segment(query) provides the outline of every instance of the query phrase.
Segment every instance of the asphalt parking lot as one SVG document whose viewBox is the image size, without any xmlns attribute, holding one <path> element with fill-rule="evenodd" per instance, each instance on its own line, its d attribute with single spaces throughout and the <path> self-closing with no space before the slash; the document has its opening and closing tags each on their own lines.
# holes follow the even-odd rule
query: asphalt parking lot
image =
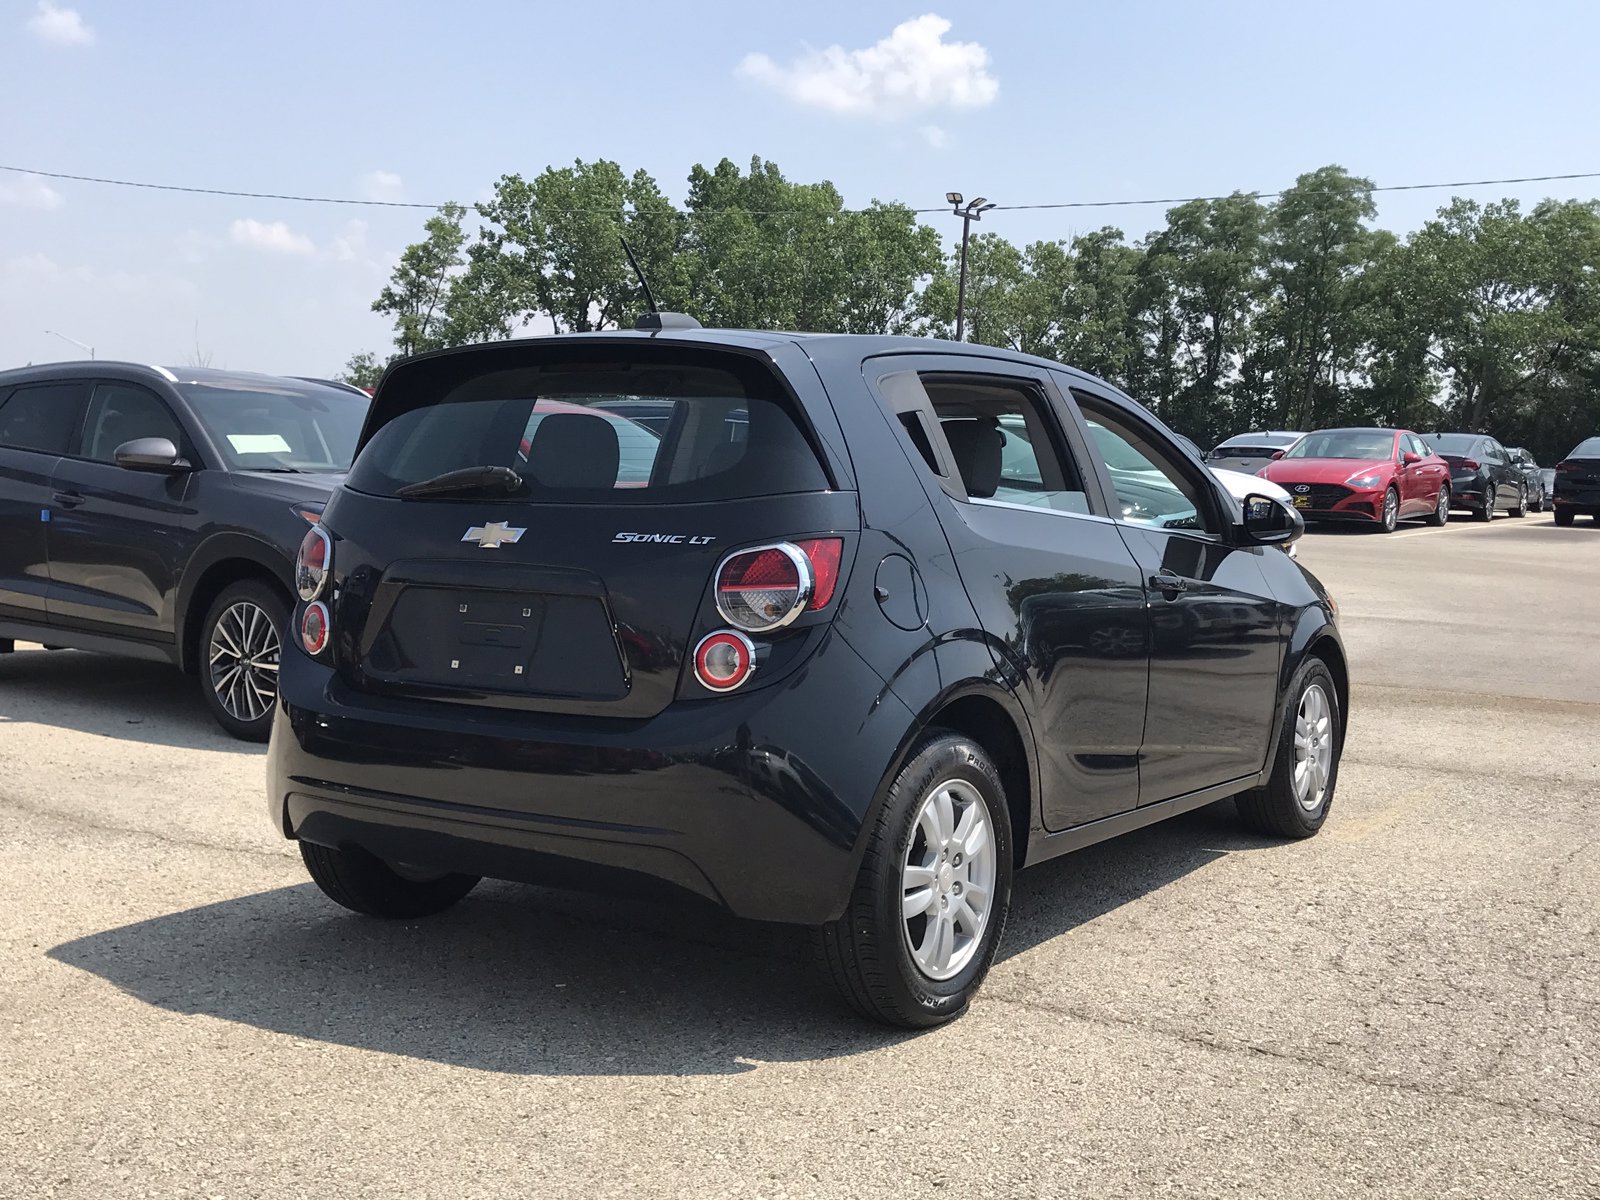
<svg viewBox="0 0 1600 1200">
<path fill-rule="evenodd" d="M 263 817 L 262 756 L 217 732 L 190 681 L 151 665 L 32 649 L 0 658 L 0 1196 L 819 1196 L 936 1194 L 1134 1196 L 1600 1196 L 1600 688 L 1600 526 L 1555 529 L 1548 514 L 1378 536 L 1353 531 L 1308 534 L 1300 555 L 1339 598 L 1354 682 L 1353 720 L 1334 810 L 1319 838 L 1285 845 L 1243 834 L 1225 804 L 1020 875 L 1011 927 L 985 991 L 965 1019 L 921 1036 L 874 1029 L 843 1013 L 811 975 L 795 938 L 684 906 L 643 906 L 507 885 L 485 886 L 448 914 L 419 925 L 375 924 L 324 901 Z"/>
</svg>

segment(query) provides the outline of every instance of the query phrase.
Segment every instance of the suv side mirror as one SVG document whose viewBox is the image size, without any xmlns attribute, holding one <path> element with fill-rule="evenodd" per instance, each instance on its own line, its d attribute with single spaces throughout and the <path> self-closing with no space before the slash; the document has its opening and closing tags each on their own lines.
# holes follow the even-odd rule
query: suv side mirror
<svg viewBox="0 0 1600 1200">
<path fill-rule="evenodd" d="M 1402 463 L 1407 466 L 1416 464 L 1422 461 L 1422 457 L 1414 452 L 1410 451 L 1406 451 L 1402 453 Z"/>
<path fill-rule="evenodd" d="M 1273 497 L 1251 492 L 1242 502 L 1243 515 L 1242 526 L 1246 542 L 1265 545 L 1283 545 L 1298 540 L 1304 531 L 1304 520 L 1301 514 Z"/>
<path fill-rule="evenodd" d="M 133 439 L 120 445 L 114 450 L 114 462 L 121 468 L 138 471 L 172 473 L 184 472 L 191 469 L 190 464 L 180 456 L 178 449 L 170 439 L 159 437 Z"/>
</svg>

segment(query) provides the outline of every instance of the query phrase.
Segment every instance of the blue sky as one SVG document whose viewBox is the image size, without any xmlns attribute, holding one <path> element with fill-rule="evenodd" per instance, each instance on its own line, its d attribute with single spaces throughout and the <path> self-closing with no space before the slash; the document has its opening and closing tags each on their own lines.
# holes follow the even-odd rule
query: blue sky
<svg viewBox="0 0 1600 1200">
<path fill-rule="evenodd" d="M 523 2 L 217 4 L 171 0 L 0 0 L 0 163 L 49 171 L 246 190 L 436 202 L 482 198 L 501 174 L 602 157 L 649 170 L 676 199 L 691 163 L 764 155 L 797 180 L 832 179 L 852 205 L 883 197 L 933 207 L 949 189 L 1016 204 L 1272 190 L 1329 161 L 1388 184 L 1600 170 L 1594 51 L 1600 44 L 1600 5 L 1589 3 L 1208 3 L 1202 2 L 907 4 L 814 0 L 809 6 L 711 2 L 599 6 Z M 0 365 L 80 355 L 46 328 L 94 345 L 100 356 L 180 363 L 199 346 L 217 365 L 291 373 L 332 373 L 353 350 L 386 348 L 390 331 L 368 308 L 400 249 L 417 236 L 425 213 L 140 191 L 0 173 Z M 1115 223 L 1136 237 L 1162 221 L 1156 208 L 993 213 L 985 225 L 1021 243 Z M 1405 232 L 1430 217 L 1448 192 L 1380 196 L 1380 223 Z M 1600 196 L 1600 179 L 1472 191 L 1478 197 Z"/>
</svg>

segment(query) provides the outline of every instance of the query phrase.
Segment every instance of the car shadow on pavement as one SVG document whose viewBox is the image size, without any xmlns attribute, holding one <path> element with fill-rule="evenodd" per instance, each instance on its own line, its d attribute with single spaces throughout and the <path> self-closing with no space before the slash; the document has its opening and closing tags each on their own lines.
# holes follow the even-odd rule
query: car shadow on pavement
<svg viewBox="0 0 1600 1200">
<path fill-rule="evenodd" d="M 216 1017 L 297 1038 L 495 1072 L 531 1075 L 731 1074 L 751 1070 L 754 1063 L 808 1061 L 868 1052 L 915 1035 L 866 1023 L 845 1010 L 817 976 L 803 930 L 739 921 L 688 896 L 654 900 L 603 898 L 507 884 L 484 884 L 453 910 L 421 923 L 382 922 L 344 913 L 308 884 L 254 894 L 111 929 L 56 946 L 48 957 L 98 976 L 132 996 L 171 1012 Z M 1188 874 L 1230 850 L 1266 845 L 1243 834 L 1230 817 L 1208 810 L 1089 849 L 1020 875 L 1002 959 L 1016 956 Z"/>
<path fill-rule="evenodd" d="M 266 748 L 234 739 L 219 727 L 208 710 L 195 678 L 162 663 L 68 650 L 21 649 L 0 656 L 0 728 L 7 722 L 20 722 L 180 748 L 239 751 L 261 755 Z"/>
</svg>

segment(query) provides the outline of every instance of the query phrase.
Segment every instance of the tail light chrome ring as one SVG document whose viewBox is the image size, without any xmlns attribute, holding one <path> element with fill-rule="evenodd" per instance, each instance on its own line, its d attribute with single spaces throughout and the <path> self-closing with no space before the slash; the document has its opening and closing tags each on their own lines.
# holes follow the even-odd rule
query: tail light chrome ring
<svg viewBox="0 0 1600 1200">
<path fill-rule="evenodd" d="M 693 665 L 697 680 L 710 691 L 721 693 L 733 691 L 744 684 L 755 671 L 755 647 L 750 638 L 735 630 L 720 630 L 707 635 L 696 645 L 693 655 Z M 731 668 L 726 664 L 713 662 L 712 656 L 719 650 L 733 653 Z M 725 668 L 721 671 L 716 670 L 719 665 Z M 717 657 L 725 658 L 726 654 Z"/>
<path fill-rule="evenodd" d="M 296 590 L 301 600 L 308 602 L 318 599 L 325 587 L 332 567 L 333 548 L 330 536 L 322 525 L 316 523 L 307 532 L 296 557 L 295 574 Z M 307 547 L 315 543 L 320 543 L 322 555 L 321 566 L 315 566 L 308 562 Z"/>
<path fill-rule="evenodd" d="M 815 575 L 810 561 L 802 550 L 786 541 L 742 548 L 727 554 L 719 563 L 712 579 L 717 611 L 727 623 L 744 632 L 757 634 L 772 632 L 788 626 L 805 611 L 815 591 Z M 732 614 L 724 602 L 722 581 L 724 573 L 729 564 L 737 559 L 762 553 L 766 551 L 776 551 L 783 554 L 795 567 L 798 581 L 795 598 L 789 608 L 766 624 L 754 624 Z"/>
</svg>

